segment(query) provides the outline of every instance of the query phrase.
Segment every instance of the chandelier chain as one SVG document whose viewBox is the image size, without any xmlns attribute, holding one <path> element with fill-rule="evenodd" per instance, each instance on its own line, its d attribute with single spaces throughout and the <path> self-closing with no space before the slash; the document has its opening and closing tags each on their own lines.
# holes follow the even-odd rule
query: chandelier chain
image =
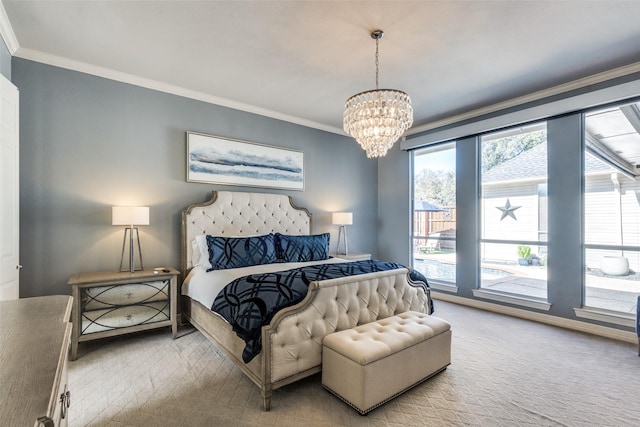
<svg viewBox="0 0 640 427">
<path fill-rule="evenodd" d="M 379 47 L 378 49 L 379 43 L 379 38 L 376 38 L 376 46 L 375 59 L 376 75 L 375 79 L 376 85 L 376 90 L 378 90 L 379 86 Z"/>
</svg>

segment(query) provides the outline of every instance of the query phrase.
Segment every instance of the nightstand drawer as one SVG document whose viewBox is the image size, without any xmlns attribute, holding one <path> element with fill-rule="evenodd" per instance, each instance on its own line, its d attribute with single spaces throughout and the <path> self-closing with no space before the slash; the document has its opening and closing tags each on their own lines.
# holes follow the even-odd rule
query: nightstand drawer
<svg viewBox="0 0 640 427">
<path fill-rule="evenodd" d="M 83 311 L 110 308 L 115 306 L 132 305 L 156 301 L 169 300 L 170 284 L 170 280 L 166 279 L 160 281 L 146 282 L 134 284 L 103 286 L 90 288 L 86 288 L 81 291 L 81 296 Z"/>
<path fill-rule="evenodd" d="M 116 307 L 105 309 L 82 311 L 82 326 L 81 335 L 105 331 L 170 320 L 169 300 L 165 300 L 140 304 Z"/>
</svg>

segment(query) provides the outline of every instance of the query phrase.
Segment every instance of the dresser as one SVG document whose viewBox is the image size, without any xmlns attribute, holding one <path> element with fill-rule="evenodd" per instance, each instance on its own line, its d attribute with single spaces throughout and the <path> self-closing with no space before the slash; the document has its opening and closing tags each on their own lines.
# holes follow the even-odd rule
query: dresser
<svg viewBox="0 0 640 427">
<path fill-rule="evenodd" d="M 162 327 L 171 327 L 172 335 L 175 339 L 177 332 L 177 278 L 179 271 L 172 268 L 119 272 L 97 272 L 77 274 L 71 277 L 68 283 L 71 285 L 74 301 L 72 318 L 73 326 L 71 350 L 71 360 L 76 360 L 79 342 L 81 342 Z"/>
<path fill-rule="evenodd" d="M 44 296 L 0 302 L 0 426 L 29 426 L 58 427 L 67 425 L 70 396 L 67 383 L 67 364 L 72 325 L 69 321 L 72 308 L 72 298 L 68 296 Z"/>
</svg>

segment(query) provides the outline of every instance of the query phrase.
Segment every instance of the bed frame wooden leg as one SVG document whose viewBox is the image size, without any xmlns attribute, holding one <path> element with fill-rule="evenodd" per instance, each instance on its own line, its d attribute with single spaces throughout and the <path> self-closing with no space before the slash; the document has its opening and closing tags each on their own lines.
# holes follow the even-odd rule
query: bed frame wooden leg
<svg viewBox="0 0 640 427">
<path fill-rule="evenodd" d="M 263 405 L 263 410 L 266 411 L 270 411 L 271 395 L 271 390 L 264 390 L 262 391 Z"/>
</svg>

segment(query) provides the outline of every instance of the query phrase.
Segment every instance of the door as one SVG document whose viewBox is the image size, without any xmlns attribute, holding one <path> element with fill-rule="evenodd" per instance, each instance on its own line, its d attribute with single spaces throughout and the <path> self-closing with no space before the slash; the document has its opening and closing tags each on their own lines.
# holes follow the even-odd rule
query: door
<svg viewBox="0 0 640 427">
<path fill-rule="evenodd" d="M 5 76 L 0 76 L 0 300 L 19 299 L 19 271 L 21 267 L 19 263 L 19 108 L 19 91 Z"/>
</svg>

